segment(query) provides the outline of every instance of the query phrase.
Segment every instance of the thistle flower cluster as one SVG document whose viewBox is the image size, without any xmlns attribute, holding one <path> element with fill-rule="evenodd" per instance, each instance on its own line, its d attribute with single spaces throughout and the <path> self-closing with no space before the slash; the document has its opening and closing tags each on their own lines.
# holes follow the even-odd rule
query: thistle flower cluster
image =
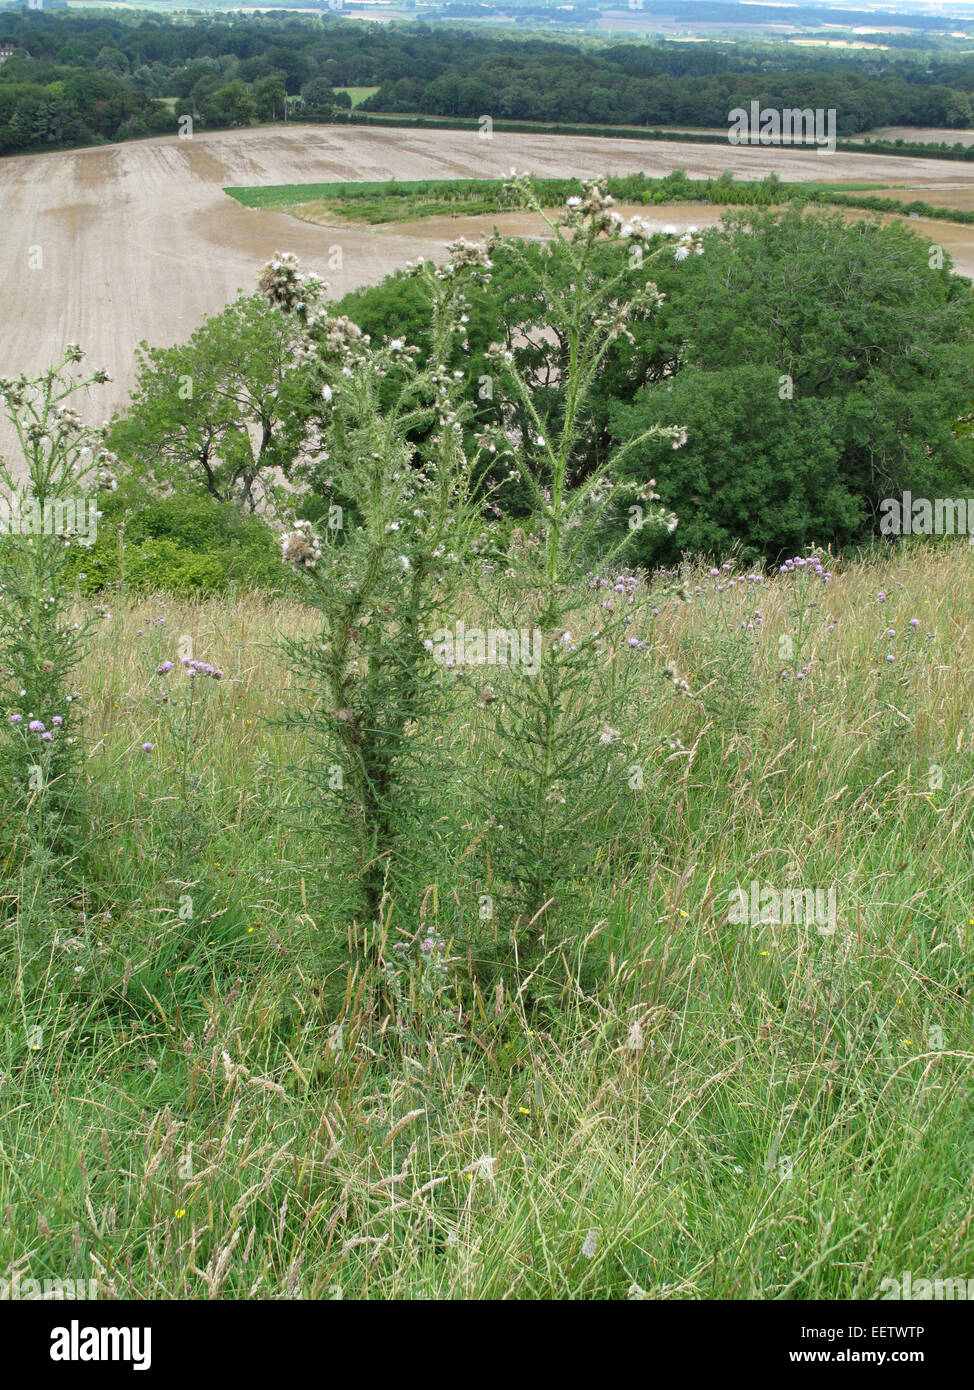
<svg viewBox="0 0 974 1390">
<path fill-rule="evenodd" d="M 760 584 L 762 580 L 762 574 L 755 572 L 750 572 L 746 575 L 732 575 L 733 565 L 730 561 L 726 561 L 720 567 L 712 566 L 707 573 L 714 581 L 713 591 L 719 593 L 749 584 Z M 704 589 L 698 585 L 693 588 L 696 595 L 703 595 Z"/>
<path fill-rule="evenodd" d="M 581 197 L 568 199 L 567 210 L 569 224 L 576 223 L 580 225 L 583 232 L 593 236 L 603 233 L 617 235 L 624 221 L 614 210 L 614 200 L 607 192 L 605 178 L 598 178 L 583 183 Z"/>
<path fill-rule="evenodd" d="M 346 357 L 352 355 L 357 347 L 368 347 L 370 339 L 368 335 L 363 333 L 359 326 L 345 316 L 326 317 L 322 320 L 310 323 L 308 327 L 314 327 L 316 331 L 316 340 L 322 352 L 329 355 Z"/>
<path fill-rule="evenodd" d="M 678 243 L 674 250 L 674 257 L 677 262 L 681 262 L 689 258 L 691 254 L 702 255 L 704 250 L 703 243 L 696 227 L 690 227 L 679 239 Z"/>
<path fill-rule="evenodd" d="M 16 728 L 24 726 L 28 732 L 44 742 L 52 742 L 55 736 L 55 732 L 63 727 L 65 721 L 63 715 L 54 715 L 51 719 L 51 726 L 49 730 L 43 721 L 34 717 L 30 713 L 26 717 L 28 722 L 24 725 L 25 716 L 17 711 L 8 716 L 10 724 Z"/>
<path fill-rule="evenodd" d="M 224 672 L 208 663 L 189 658 L 182 658 L 181 665 L 186 671 L 188 677 L 193 678 L 197 675 L 207 676 L 218 681 L 224 679 Z M 175 668 L 175 663 L 166 659 L 156 669 L 156 675 L 165 676 Z"/>
<path fill-rule="evenodd" d="M 81 416 L 73 408 L 54 404 L 51 409 L 51 417 L 56 427 L 63 432 L 70 432 L 80 430 L 82 426 Z"/>
<path fill-rule="evenodd" d="M 589 582 L 589 588 L 601 591 L 608 589 L 620 596 L 630 605 L 634 603 L 640 582 L 640 576 L 631 570 L 625 569 L 618 573 L 614 579 L 604 576 L 594 576 Z M 615 600 L 607 597 L 601 601 L 601 607 L 611 612 L 615 605 Z"/>
<path fill-rule="evenodd" d="M 258 287 L 270 303 L 289 313 L 305 315 L 318 298 L 325 286 L 319 277 L 311 273 L 302 272 L 298 258 L 291 253 L 278 253 L 262 272 L 258 280 Z"/>
<path fill-rule="evenodd" d="M 635 244 L 647 245 L 656 234 L 651 225 L 645 220 L 638 216 L 634 216 L 628 221 L 620 221 L 617 233 L 621 239 L 630 241 Z"/>
<path fill-rule="evenodd" d="M 295 522 L 295 529 L 280 536 L 283 562 L 297 569 L 313 570 L 321 558 L 322 550 L 320 538 L 315 532 L 310 521 L 300 520 Z"/>
<path fill-rule="evenodd" d="M 832 572 L 825 570 L 820 557 L 814 552 L 806 557 L 796 556 L 785 561 L 779 568 L 779 574 L 792 574 L 798 572 L 807 571 L 814 574 L 822 579 L 823 583 L 827 583 L 832 577 Z"/>
<path fill-rule="evenodd" d="M 222 670 L 214 667 L 208 663 L 188 658 L 183 658 L 181 663 L 185 670 L 188 677 L 193 678 L 198 675 L 206 676 L 218 681 L 223 679 L 224 674 Z"/>
<path fill-rule="evenodd" d="M 664 678 L 671 682 L 678 693 L 689 696 L 691 693 L 690 684 L 679 674 L 678 669 L 674 661 L 671 660 L 666 663 L 663 673 Z"/>
<path fill-rule="evenodd" d="M 435 279 L 446 281 L 463 276 L 473 283 L 486 284 L 493 264 L 486 245 L 468 242 L 465 238 L 461 237 L 448 244 L 449 260 L 435 272 Z"/>
<path fill-rule="evenodd" d="M 0 401 L 15 409 L 19 409 L 24 403 L 29 385 L 28 378 L 23 374 L 16 379 L 0 377 Z"/>
</svg>

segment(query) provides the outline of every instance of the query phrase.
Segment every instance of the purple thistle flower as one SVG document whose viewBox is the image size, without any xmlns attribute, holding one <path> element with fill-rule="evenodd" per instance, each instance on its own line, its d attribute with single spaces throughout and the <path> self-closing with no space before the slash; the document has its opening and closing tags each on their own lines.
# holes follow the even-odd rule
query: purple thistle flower
<svg viewBox="0 0 974 1390">
<path fill-rule="evenodd" d="M 55 715 L 52 719 L 52 726 L 59 727 L 63 725 L 64 721 L 63 717 L 59 715 Z"/>
<path fill-rule="evenodd" d="M 141 746 L 143 752 L 148 753 L 153 750 L 153 743 L 146 741 Z"/>
<path fill-rule="evenodd" d="M 20 713 L 15 713 L 10 716 L 10 721 L 13 725 L 19 723 L 23 721 L 23 717 Z"/>
<path fill-rule="evenodd" d="M 53 738 L 53 733 L 49 731 L 44 731 L 41 735 L 42 741 L 51 741 Z"/>
<path fill-rule="evenodd" d="M 28 726 L 29 731 L 33 733 L 42 733 L 45 731 L 45 727 L 42 721 L 38 720 L 31 720 Z"/>
<path fill-rule="evenodd" d="M 157 667 L 156 672 L 157 675 L 164 675 L 173 669 L 174 665 L 171 661 L 166 660 Z"/>
</svg>

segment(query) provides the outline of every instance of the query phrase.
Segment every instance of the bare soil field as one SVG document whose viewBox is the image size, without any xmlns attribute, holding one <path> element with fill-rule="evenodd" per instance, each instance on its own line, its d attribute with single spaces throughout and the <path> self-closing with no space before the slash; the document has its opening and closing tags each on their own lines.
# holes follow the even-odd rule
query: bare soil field
<svg viewBox="0 0 974 1390">
<path fill-rule="evenodd" d="M 317 226 L 277 212 L 247 209 L 223 193 L 224 186 L 365 180 L 504 176 L 513 167 L 552 177 L 642 171 L 655 178 L 680 167 L 693 177 L 714 176 L 729 168 L 739 177 L 758 179 L 773 171 L 785 179 L 897 183 L 925 197 L 927 189 L 951 190 L 945 201 L 974 195 L 974 176 L 946 161 L 836 153 L 832 155 L 745 147 L 496 133 L 489 143 L 473 132 L 297 126 L 210 133 L 186 140 L 166 137 L 78 151 L 12 157 L 0 161 L 0 205 L 3 209 L 4 276 L 0 280 L 0 376 L 40 370 L 72 340 L 86 348 L 92 365 L 106 365 L 114 381 L 92 393 L 87 413 L 96 421 L 126 403 L 134 377 L 134 350 L 141 339 L 161 346 L 184 340 L 207 314 L 218 311 L 239 292 L 253 289 L 260 266 L 278 250 L 291 250 L 329 281 L 336 295 L 380 279 L 412 258 L 442 256 L 444 244 L 462 231 L 486 231 L 495 223 L 531 235 L 530 219 L 482 218 L 474 225 L 447 217 L 385 226 Z M 955 253 L 961 273 L 974 274 L 974 230 L 933 222 L 931 236 Z M 718 220 L 718 210 L 682 207 L 671 216 L 656 208 L 652 214 L 679 227 Z"/>
</svg>

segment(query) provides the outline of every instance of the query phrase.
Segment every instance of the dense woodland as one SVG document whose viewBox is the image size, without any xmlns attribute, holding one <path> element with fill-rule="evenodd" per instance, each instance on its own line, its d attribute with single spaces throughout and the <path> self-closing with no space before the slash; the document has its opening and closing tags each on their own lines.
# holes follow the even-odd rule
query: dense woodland
<svg viewBox="0 0 974 1390">
<path fill-rule="evenodd" d="M 973 123 L 974 60 L 961 54 L 888 51 L 797 53 L 786 45 L 694 43 L 520 37 L 480 28 L 464 32 L 439 24 L 364 24 L 331 15 L 216 15 L 185 18 L 149 13 L 119 14 L 33 11 L 5 12 L 0 20 L 0 44 L 15 48 L 0 66 L 0 153 L 119 140 L 176 131 L 179 115 L 191 115 L 201 129 L 239 126 L 282 119 L 286 110 L 320 119 L 349 119 L 346 85 L 378 87 L 360 108 L 364 113 L 403 113 L 441 119 L 490 115 L 499 120 L 722 127 L 731 109 L 757 99 L 762 105 L 835 108 L 840 137 L 887 124 L 966 128 Z"/>
</svg>

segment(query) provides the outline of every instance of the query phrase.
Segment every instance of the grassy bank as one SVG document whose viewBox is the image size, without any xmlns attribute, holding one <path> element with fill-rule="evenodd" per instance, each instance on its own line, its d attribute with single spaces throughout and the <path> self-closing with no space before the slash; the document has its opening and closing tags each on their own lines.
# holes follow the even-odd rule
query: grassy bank
<svg viewBox="0 0 974 1390">
<path fill-rule="evenodd" d="M 0 1270 L 98 1279 L 106 1297 L 872 1298 L 886 1274 L 969 1275 L 974 1267 L 970 1198 L 974 1143 L 969 1121 L 974 924 L 974 736 L 972 730 L 974 551 L 960 543 L 839 567 L 827 586 L 798 571 L 763 583 L 690 573 L 688 604 L 665 603 L 647 631 L 638 834 L 580 880 L 558 911 L 574 928 L 528 979 L 514 967 L 492 975 L 468 945 L 483 883 L 471 882 L 467 850 L 479 833 L 480 811 L 464 788 L 484 741 L 482 670 L 472 670 L 450 734 L 457 776 L 428 832 L 437 867 L 386 912 L 387 939 L 407 943 L 397 981 L 378 990 L 300 770 L 309 750 L 279 714 L 303 698 L 279 659 L 274 636 L 310 631 L 306 610 L 248 595 L 200 603 L 111 601 L 79 679 L 91 813 L 70 896 L 24 897 L 27 870 L 6 863 L 0 910 L 5 975 L 0 1088 Z M 836 928 L 728 922 L 728 893 L 752 884 L 836 887 Z M 189 684 L 177 667 L 166 688 L 152 672 L 185 647 L 226 673 L 197 692 L 189 724 L 171 717 Z M 434 987 L 414 941 L 443 940 L 443 977 Z M 691 686 L 683 697 L 655 673 L 671 658 Z M 490 669 L 496 699 L 517 699 L 515 674 Z"/>
</svg>

